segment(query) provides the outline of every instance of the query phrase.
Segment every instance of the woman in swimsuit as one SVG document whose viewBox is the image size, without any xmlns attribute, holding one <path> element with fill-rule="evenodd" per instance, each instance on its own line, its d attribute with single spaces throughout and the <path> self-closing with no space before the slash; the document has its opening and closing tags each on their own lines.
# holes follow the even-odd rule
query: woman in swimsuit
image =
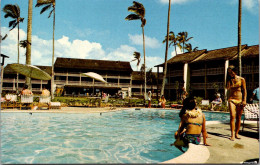
<svg viewBox="0 0 260 165">
<path fill-rule="evenodd" d="M 228 103 L 230 114 L 230 121 L 231 135 L 230 140 L 234 141 L 235 138 L 240 139 L 240 138 L 238 135 L 239 130 L 241 122 L 241 118 L 243 110 L 243 108 L 246 104 L 247 91 L 246 90 L 246 83 L 244 78 L 236 75 L 235 71 L 235 67 L 231 65 L 231 66 L 228 67 L 227 72 L 227 82 L 226 86 L 229 94 L 228 99 Z M 236 123 L 235 121 L 236 119 Z"/>
<path fill-rule="evenodd" d="M 206 122 L 205 117 L 201 110 L 197 109 L 196 108 L 196 102 L 194 98 L 186 98 L 184 101 L 184 105 L 186 110 L 184 114 L 181 116 L 181 120 L 178 131 L 175 134 L 175 138 L 183 140 L 184 144 L 186 145 L 189 143 L 198 144 L 196 145 L 200 144 L 201 138 L 201 132 L 203 136 L 203 141 L 204 145 L 209 146 L 206 141 L 207 136 L 206 127 Z"/>
</svg>

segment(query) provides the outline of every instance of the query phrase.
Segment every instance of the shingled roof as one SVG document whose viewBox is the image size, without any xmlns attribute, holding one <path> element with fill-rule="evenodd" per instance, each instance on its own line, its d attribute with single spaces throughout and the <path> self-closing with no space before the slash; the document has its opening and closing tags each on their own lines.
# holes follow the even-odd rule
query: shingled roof
<svg viewBox="0 0 260 165">
<path fill-rule="evenodd" d="M 5 68 L 4 69 L 4 74 L 16 74 L 16 72 L 11 69 L 10 64 L 7 64 Z M 37 67 L 51 75 L 51 66 L 42 66 L 34 65 Z"/>
<path fill-rule="evenodd" d="M 120 71 L 127 71 L 132 72 L 132 68 L 131 67 L 130 62 L 122 61 L 114 61 L 102 60 L 84 59 L 66 58 L 64 58 L 58 57 L 54 65 L 55 68 L 71 68 L 84 69 L 97 70 L 101 70 Z"/>
<path fill-rule="evenodd" d="M 222 49 L 211 50 L 203 54 L 196 59 L 191 62 L 194 62 L 206 61 L 217 60 L 226 60 L 231 59 L 235 56 L 237 55 L 237 46 L 233 46 L 235 47 L 222 48 Z M 242 45 L 241 47 L 241 51 L 242 50 L 246 47 L 248 46 L 246 45 Z"/>
<path fill-rule="evenodd" d="M 202 50 L 200 50 L 192 52 L 182 53 L 184 54 L 179 54 L 173 57 L 167 61 L 168 64 L 179 63 L 188 63 L 195 59 L 201 55 L 206 52 L 206 49 Z M 161 68 L 164 64 L 164 63 L 156 66 L 161 66 Z"/>
<path fill-rule="evenodd" d="M 242 50 L 241 53 L 241 57 L 244 58 L 253 58 L 259 56 L 259 45 L 252 45 L 254 46 L 249 46 Z M 236 55 L 236 56 L 231 59 L 236 59 L 238 55 Z"/>
</svg>

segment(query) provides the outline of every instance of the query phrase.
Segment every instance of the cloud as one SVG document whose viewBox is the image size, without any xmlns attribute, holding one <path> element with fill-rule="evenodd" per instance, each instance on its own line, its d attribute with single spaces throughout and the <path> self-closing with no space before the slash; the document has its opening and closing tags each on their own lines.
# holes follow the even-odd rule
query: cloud
<svg viewBox="0 0 260 165">
<path fill-rule="evenodd" d="M 126 45 L 122 45 L 118 48 L 114 49 L 110 50 L 110 51 L 107 56 L 105 56 L 101 59 L 104 60 L 112 60 L 125 61 L 129 61 L 133 60 L 133 54 L 136 50 L 136 48 Z"/>
<path fill-rule="evenodd" d="M 172 0 L 171 3 L 174 4 L 184 4 L 195 0 Z M 169 2 L 169 0 L 159 0 L 160 3 L 164 4 L 168 4 Z"/>
<path fill-rule="evenodd" d="M 145 46 L 151 48 L 158 48 L 162 45 L 156 38 L 152 38 L 147 36 L 145 36 Z M 134 35 L 128 34 L 130 42 L 135 45 L 141 45 L 142 47 L 143 43 L 143 36 L 141 35 Z"/>
<path fill-rule="evenodd" d="M 182 50 L 178 47 L 177 46 L 177 50 L 172 51 L 171 54 L 171 58 L 175 56 L 176 56 L 176 54 L 181 54 L 182 52 Z M 177 52 L 178 53 L 176 53 L 176 52 Z"/>
<path fill-rule="evenodd" d="M 105 56 L 105 52 L 102 48 L 101 44 L 94 42 L 90 42 L 86 40 L 76 40 L 70 41 L 68 37 L 64 36 L 63 37 L 55 41 L 55 57 L 81 58 L 96 59 L 101 58 Z M 51 65 L 52 61 L 52 40 L 45 40 L 34 35 L 32 37 L 32 46 L 31 59 L 33 65 Z M 1 27 L 2 33 L 3 34 L 9 33 L 8 36 L 2 43 L 1 48 L 1 52 L 9 56 L 7 63 L 17 63 L 17 30 L 15 29 L 10 32 L 8 32 L 8 29 L 4 27 Z M 25 49 L 20 47 L 20 63 L 25 63 Z M 20 30 L 20 36 L 21 40 L 26 40 L 26 34 L 24 30 Z"/>
<path fill-rule="evenodd" d="M 258 14 L 259 8 L 258 9 L 260 1 L 260 0 L 258 0 L 258 3 L 257 0 L 243 0 L 242 3 L 242 8 L 245 9 L 254 14 Z M 233 5 L 238 5 L 238 1 L 237 0 L 233 0 L 229 3 Z"/>
<path fill-rule="evenodd" d="M 139 51 L 136 48 L 128 45 L 121 45 L 117 48 L 113 49 L 109 48 L 105 51 L 100 43 L 92 42 L 85 40 L 81 40 L 77 39 L 71 41 L 68 36 L 63 36 L 55 41 L 55 58 L 60 57 L 70 58 L 93 59 L 105 60 L 120 61 L 129 61 L 131 65 L 133 70 L 137 70 L 136 61 L 130 62 L 134 59 L 133 54 L 135 51 Z M 52 60 L 52 40 L 45 40 L 34 35 L 32 35 L 32 50 L 31 55 L 32 65 L 42 65 L 51 66 Z M 11 58 L 6 59 L 6 64 L 17 63 L 17 31 L 15 28 L 13 31 L 9 32 L 8 28 L 2 26 L 2 35 L 8 33 L 6 40 L 2 41 L 1 50 L 2 53 L 9 56 Z M 159 57 L 146 56 L 146 62 L 147 68 L 152 68 L 155 72 L 157 68 L 153 68 L 153 67 L 159 63 L 163 63 L 163 59 Z M 25 49 L 20 47 L 20 63 L 25 63 Z M 21 29 L 20 32 L 20 40 L 26 40 L 26 35 L 25 31 Z M 140 70 L 140 68 L 143 63 L 143 55 L 142 55 L 140 64 L 138 70 Z"/>
</svg>

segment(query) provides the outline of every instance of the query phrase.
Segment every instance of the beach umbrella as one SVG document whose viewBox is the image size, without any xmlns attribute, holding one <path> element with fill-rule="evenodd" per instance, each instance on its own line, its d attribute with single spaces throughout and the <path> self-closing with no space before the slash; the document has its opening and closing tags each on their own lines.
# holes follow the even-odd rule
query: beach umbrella
<svg viewBox="0 0 260 165">
<path fill-rule="evenodd" d="M 96 73 L 92 72 L 88 72 L 86 73 L 82 73 L 83 76 L 86 76 L 94 79 L 95 80 L 100 81 L 106 83 L 107 83 L 103 78 L 102 76 Z"/>
<path fill-rule="evenodd" d="M 15 63 L 14 64 L 10 64 L 10 68 L 14 70 L 14 71 L 27 77 L 28 77 L 41 80 L 50 80 L 51 78 L 51 76 L 49 74 L 37 67 L 32 65 L 23 64 L 19 64 Z"/>
<path fill-rule="evenodd" d="M 101 81 L 102 82 L 107 83 L 103 78 L 102 76 L 96 73 L 92 72 L 88 72 L 86 73 L 82 73 L 81 75 L 89 77 L 93 79 L 93 84 L 94 82 L 94 80 Z M 93 96 L 94 94 L 94 85 L 93 87 Z"/>
</svg>

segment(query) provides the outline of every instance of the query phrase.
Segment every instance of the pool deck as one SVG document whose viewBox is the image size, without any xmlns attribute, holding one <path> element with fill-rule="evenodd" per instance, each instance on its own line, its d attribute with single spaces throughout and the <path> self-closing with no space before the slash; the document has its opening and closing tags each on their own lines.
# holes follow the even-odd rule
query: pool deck
<svg viewBox="0 0 260 165">
<path fill-rule="evenodd" d="M 230 164 L 232 163 L 239 164 L 246 161 L 253 163 L 255 159 L 259 159 L 259 136 L 256 129 L 244 128 L 244 132 L 240 131 L 240 135 L 241 139 L 235 139 L 235 141 L 229 140 L 230 132 L 230 128 L 229 123 L 225 123 L 210 121 L 208 121 L 206 127 L 209 137 L 206 141 L 212 146 L 197 145 L 189 144 L 189 149 L 183 154 L 178 157 L 161 163 L 165 164 L 188 163 L 196 163 L 203 164 L 201 163 L 212 164 L 222 164 L 226 163 Z M 103 113 L 117 111 L 130 108 L 114 108 L 112 109 L 108 107 L 102 108 L 66 107 L 62 107 L 62 109 L 40 110 L 29 110 L 7 109 L 1 110 L 1 112 L 13 112 L 36 113 L 91 113 Z M 256 122 L 247 122 L 245 123 L 251 126 L 256 126 Z M 242 123 L 240 129 L 242 131 Z"/>
</svg>

